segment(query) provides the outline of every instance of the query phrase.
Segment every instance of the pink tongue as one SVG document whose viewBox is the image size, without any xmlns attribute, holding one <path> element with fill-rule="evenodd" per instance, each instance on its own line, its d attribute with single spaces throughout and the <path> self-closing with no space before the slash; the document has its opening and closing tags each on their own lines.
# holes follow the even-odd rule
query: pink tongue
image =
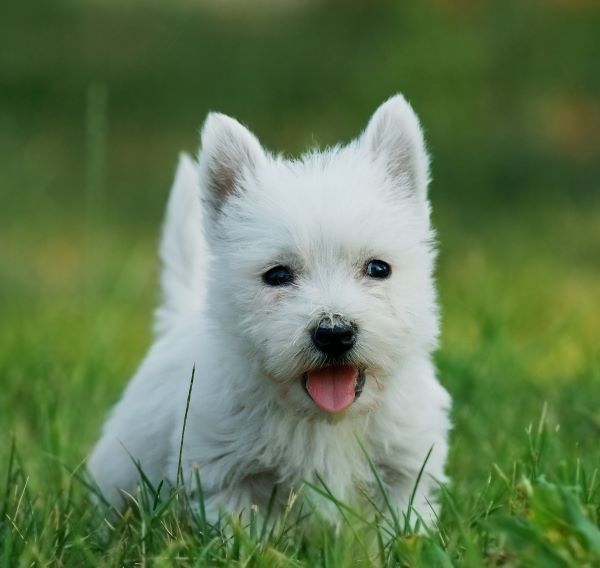
<svg viewBox="0 0 600 568">
<path fill-rule="evenodd" d="M 358 375 L 358 369 L 350 366 L 341 366 L 339 367 L 330 367 L 308 372 L 306 387 L 311 397 L 318 407 L 326 411 L 334 413 L 343 411 L 351 405 L 355 399 L 355 388 Z"/>
</svg>

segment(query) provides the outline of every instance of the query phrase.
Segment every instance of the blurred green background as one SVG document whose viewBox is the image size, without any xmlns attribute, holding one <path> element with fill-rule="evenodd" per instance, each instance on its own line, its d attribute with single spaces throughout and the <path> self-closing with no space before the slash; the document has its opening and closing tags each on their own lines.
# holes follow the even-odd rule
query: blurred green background
<svg viewBox="0 0 600 568">
<path fill-rule="evenodd" d="M 484 2 L 476 0 L 411 2 L 335 1 L 244 2 L 73 0 L 2 2 L 0 12 L 0 460 L 6 456 L 7 441 L 13 432 L 31 471 L 45 471 L 51 455 L 75 464 L 85 457 L 103 419 L 150 342 L 151 311 L 158 296 L 156 247 L 163 210 L 179 151 L 197 152 L 199 128 L 208 110 L 220 110 L 246 123 L 270 149 L 297 156 L 306 147 L 348 141 L 359 133 L 376 107 L 391 94 L 403 91 L 421 117 L 433 159 L 431 195 L 440 243 L 439 283 L 443 314 L 442 346 L 437 356 L 441 377 L 455 398 L 453 449 L 449 472 L 464 496 L 498 463 L 507 467 L 522 454 L 526 429 L 548 401 L 548 419 L 555 439 L 553 468 L 580 458 L 596 465 L 599 460 L 600 190 L 600 11 L 596 2 L 565 0 Z"/>
</svg>

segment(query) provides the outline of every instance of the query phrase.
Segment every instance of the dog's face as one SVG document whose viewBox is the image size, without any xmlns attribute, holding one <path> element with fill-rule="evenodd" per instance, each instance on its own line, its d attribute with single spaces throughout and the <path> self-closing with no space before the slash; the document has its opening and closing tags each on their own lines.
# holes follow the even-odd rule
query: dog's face
<svg viewBox="0 0 600 568">
<path fill-rule="evenodd" d="M 410 106 L 400 97 L 394 97 L 377 110 L 363 135 L 349 146 L 306 155 L 296 162 L 267 155 L 253 135 L 237 122 L 222 115 L 210 115 L 203 130 L 200 168 L 204 197 L 209 217 L 208 237 L 213 254 L 208 301 L 221 326 L 247 350 L 248 356 L 272 382 L 280 402 L 295 411 L 315 418 L 336 414 L 351 415 L 375 408 L 403 360 L 420 351 L 430 351 L 436 340 L 437 322 L 432 275 L 433 254 L 426 192 L 428 172 L 427 159 L 419 123 Z"/>
</svg>

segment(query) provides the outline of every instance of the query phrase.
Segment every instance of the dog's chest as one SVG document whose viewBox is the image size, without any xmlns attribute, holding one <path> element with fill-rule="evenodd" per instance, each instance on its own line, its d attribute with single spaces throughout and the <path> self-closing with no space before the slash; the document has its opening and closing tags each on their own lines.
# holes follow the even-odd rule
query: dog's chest
<svg viewBox="0 0 600 568">
<path fill-rule="evenodd" d="M 340 500 L 352 502 L 372 483 L 373 477 L 365 453 L 369 451 L 362 443 L 364 424 L 333 424 L 326 422 L 299 421 L 295 424 L 289 419 L 289 423 L 283 422 L 275 431 L 269 430 L 274 435 L 261 437 L 260 443 L 255 446 L 255 462 L 258 467 L 258 479 L 277 484 L 285 495 L 301 490 L 305 494 L 319 494 L 312 487 L 316 487 Z"/>
<path fill-rule="evenodd" d="M 190 413 L 184 448 L 184 460 L 189 468 L 199 466 L 205 495 L 211 495 L 226 491 L 236 492 L 236 487 L 248 493 L 252 503 L 265 507 L 276 485 L 279 500 L 286 502 L 290 494 L 296 494 L 300 491 L 311 500 L 319 499 L 319 490 L 347 503 L 355 502 L 373 484 L 374 478 L 366 454 L 374 461 L 378 462 L 377 449 L 369 440 L 373 440 L 373 432 L 367 416 L 336 422 L 307 420 L 272 407 L 260 413 L 260 418 L 236 412 L 226 420 L 219 420 L 208 412 Z"/>
</svg>

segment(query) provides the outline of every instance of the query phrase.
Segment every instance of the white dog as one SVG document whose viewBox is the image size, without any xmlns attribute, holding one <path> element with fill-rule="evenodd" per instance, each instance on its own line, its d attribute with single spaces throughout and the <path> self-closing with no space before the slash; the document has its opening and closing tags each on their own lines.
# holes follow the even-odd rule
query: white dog
<svg viewBox="0 0 600 568">
<path fill-rule="evenodd" d="M 240 513 L 255 505 L 264 510 L 275 486 L 281 504 L 306 481 L 325 486 L 339 499 L 350 504 L 365 502 L 365 492 L 381 503 L 381 493 L 364 453 L 369 455 L 399 516 L 407 507 L 420 470 L 426 464 L 412 505 L 423 519 L 432 519 L 435 484 L 444 478 L 450 397 L 437 380 L 431 358 L 439 328 L 432 274 L 435 255 L 427 195 L 428 159 L 419 122 L 410 105 L 398 94 L 375 112 L 364 133 L 349 145 L 306 154 L 296 161 L 267 153 L 245 126 L 222 114 L 209 114 L 202 130 L 202 149 L 197 163 L 182 156 L 169 202 L 161 247 L 164 302 L 157 312 L 155 343 L 111 415 L 88 464 L 91 474 L 109 502 L 120 507 L 139 482 L 136 460 L 153 483 L 178 481 L 181 440 L 193 366 L 195 375 L 183 441 L 181 473 L 188 487 L 193 487 L 194 468 L 198 469 L 207 511 L 215 517 L 222 511 Z M 302 494 L 312 499 L 317 493 L 305 488 Z"/>
</svg>

